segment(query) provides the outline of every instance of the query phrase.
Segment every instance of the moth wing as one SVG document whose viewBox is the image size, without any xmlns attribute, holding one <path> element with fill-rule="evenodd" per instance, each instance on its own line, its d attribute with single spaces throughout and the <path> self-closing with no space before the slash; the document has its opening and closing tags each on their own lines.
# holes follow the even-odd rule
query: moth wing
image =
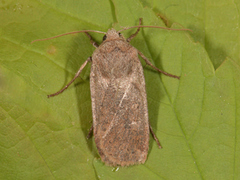
<svg viewBox="0 0 240 180">
<path fill-rule="evenodd" d="M 100 61 L 95 60 L 98 64 L 93 61 L 90 80 L 91 84 L 92 109 L 93 113 L 93 125 L 95 142 L 101 158 L 106 164 L 114 166 L 118 165 L 125 166 L 142 163 L 146 161 L 149 145 L 149 127 L 145 82 L 142 66 L 137 55 L 127 59 L 125 58 L 126 64 L 129 69 L 127 74 L 118 78 L 114 78 L 115 76 L 110 77 L 105 74 L 102 65 L 98 65 Z"/>
</svg>

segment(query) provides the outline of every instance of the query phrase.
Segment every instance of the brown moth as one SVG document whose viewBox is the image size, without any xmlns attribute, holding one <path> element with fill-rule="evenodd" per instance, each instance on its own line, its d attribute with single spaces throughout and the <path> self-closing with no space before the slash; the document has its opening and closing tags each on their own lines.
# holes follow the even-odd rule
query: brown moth
<svg viewBox="0 0 240 180">
<path fill-rule="evenodd" d="M 104 33 L 97 31 L 90 30 L 78 31 L 79 32 L 85 32 L 90 39 L 91 42 L 96 48 L 91 57 L 86 60 L 80 68 L 73 79 L 61 90 L 47 97 L 51 97 L 62 93 L 80 74 L 87 63 L 91 62 L 90 84 L 92 107 L 93 124 L 89 133 L 88 136 L 93 132 L 97 149 L 102 161 L 108 165 L 113 166 L 127 166 L 146 162 L 149 146 L 149 133 L 151 132 L 160 149 L 161 146 L 149 123 L 147 101 L 145 86 L 145 82 L 142 65 L 138 57 L 139 54 L 145 61 L 145 62 L 156 70 L 168 76 L 179 79 L 179 77 L 162 71 L 152 65 L 150 61 L 138 50 L 129 44 L 130 40 L 137 35 L 141 27 L 146 27 L 161 28 L 163 27 L 149 26 L 139 26 L 130 27 L 119 31 L 110 28 L 105 35 L 100 46 L 98 46 L 87 32 L 93 32 Z M 124 38 L 119 32 L 131 28 L 138 28 L 136 32 L 127 39 Z M 62 35 L 77 33 L 78 32 L 70 32 Z M 61 35 L 50 38 L 35 41 L 51 39 Z M 181 30 L 189 30 L 187 29 L 178 29 Z"/>
</svg>

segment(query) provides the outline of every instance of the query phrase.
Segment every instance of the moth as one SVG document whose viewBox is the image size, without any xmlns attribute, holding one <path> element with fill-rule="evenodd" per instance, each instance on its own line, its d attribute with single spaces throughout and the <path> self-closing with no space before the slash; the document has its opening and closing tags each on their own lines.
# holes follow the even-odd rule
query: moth
<svg viewBox="0 0 240 180">
<path fill-rule="evenodd" d="M 91 43 L 96 49 L 93 53 L 82 65 L 72 80 L 61 90 L 53 94 L 48 95 L 48 97 L 56 96 L 68 88 L 80 74 L 84 67 L 91 62 L 90 83 L 93 124 L 88 135 L 88 139 L 93 131 L 96 146 L 102 161 L 106 164 L 112 166 L 127 166 L 145 163 L 148 154 L 149 144 L 149 134 L 151 133 L 157 143 L 159 148 L 161 148 L 160 143 L 153 131 L 149 123 L 148 114 L 147 99 L 145 87 L 145 82 L 142 65 L 138 57 L 139 54 L 147 64 L 159 72 L 171 77 L 179 79 L 179 76 L 174 75 L 164 72 L 153 65 L 142 53 L 128 43 L 138 34 L 141 27 L 169 29 L 170 28 L 166 28 L 154 26 L 142 26 L 141 23 L 142 19 L 140 17 L 139 25 L 130 27 L 117 31 L 114 29 L 109 29 L 106 33 L 93 30 L 87 30 L 72 32 L 45 39 L 35 40 L 36 41 L 46 40 L 62 36 L 68 34 L 83 32 L 89 37 Z M 102 42 L 99 46 L 87 32 L 95 32 L 105 34 Z M 136 32 L 127 39 L 124 38 L 120 32 L 131 28 L 138 28 Z M 189 30 L 187 29 L 170 29 L 171 30 Z"/>
</svg>

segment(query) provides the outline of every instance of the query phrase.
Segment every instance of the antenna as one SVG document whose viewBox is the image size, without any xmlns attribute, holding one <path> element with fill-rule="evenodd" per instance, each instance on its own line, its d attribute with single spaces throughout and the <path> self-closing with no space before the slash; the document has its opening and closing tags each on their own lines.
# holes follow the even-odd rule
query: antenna
<svg viewBox="0 0 240 180">
<path fill-rule="evenodd" d="M 118 31 L 118 32 L 122 32 L 122 31 L 134 28 L 156 28 L 168 30 L 181 31 L 191 31 L 192 33 L 192 30 L 190 29 L 173 29 L 164 27 L 156 26 L 149 26 L 140 25 L 136 26 L 126 27 Z"/>
<path fill-rule="evenodd" d="M 66 33 L 51 37 L 43 39 L 37 39 L 31 42 L 31 44 L 38 41 L 43 41 L 52 39 L 67 35 L 72 34 L 80 33 L 85 32 L 94 32 L 104 34 L 105 34 L 107 33 L 103 32 L 95 30 L 80 30 L 82 31 L 78 31 L 70 32 Z"/>
<path fill-rule="evenodd" d="M 94 32 L 104 34 L 106 34 L 106 32 L 99 31 L 95 30 L 81 30 L 79 31 L 75 31 L 66 33 L 51 37 L 43 39 L 37 39 L 31 42 L 31 44 L 38 41 L 43 41 L 52 39 L 67 35 L 72 34 L 80 33 L 85 32 Z M 191 29 L 173 29 L 164 27 L 156 26 L 149 26 L 140 25 L 136 26 L 126 27 L 116 32 L 118 32 L 118 33 L 129 29 L 136 28 L 156 28 L 168 30 L 179 31 L 189 31 L 193 32 L 192 31 Z"/>
</svg>

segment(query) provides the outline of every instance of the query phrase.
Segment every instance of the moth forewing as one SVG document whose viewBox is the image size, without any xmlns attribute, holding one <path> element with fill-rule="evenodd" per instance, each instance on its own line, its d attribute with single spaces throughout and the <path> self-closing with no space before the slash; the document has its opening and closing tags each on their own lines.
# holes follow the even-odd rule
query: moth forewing
<svg viewBox="0 0 240 180">
<path fill-rule="evenodd" d="M 149 127 L 145 82 L 142 66 L 138 57 L 138 51 L 119 36 L 115 30 L 110 30 L 107 34 L 107 38 L 96 50 L 93 54 L 92 59 L 92 64 L 90 78 L 91 95 L 92 99 L 93 123 L 93 128 L 95 141 L 100 157 L 106 164 L 114 166 L 118 165 L 125 166 L 142 163 L 146 161 L 149 145 Z"/>
</svg>

